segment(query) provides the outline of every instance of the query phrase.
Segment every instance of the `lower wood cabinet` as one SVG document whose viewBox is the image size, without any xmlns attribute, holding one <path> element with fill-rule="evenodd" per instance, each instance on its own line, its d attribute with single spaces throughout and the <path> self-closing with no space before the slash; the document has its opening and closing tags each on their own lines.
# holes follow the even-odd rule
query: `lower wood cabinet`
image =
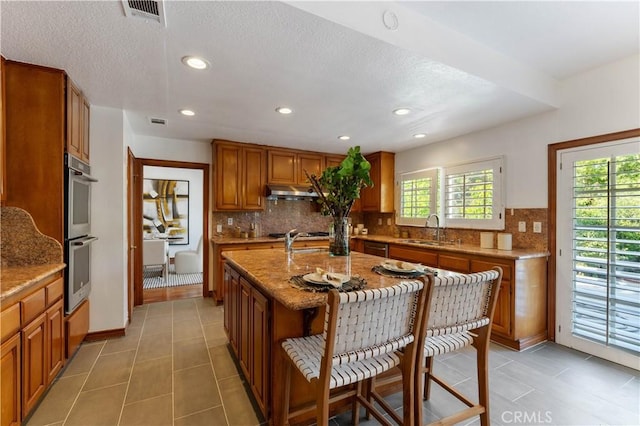
<svg viewBox="0 0 640 426">
<path fill-rule="evenodd" d="M 224 324 L 231 347 L 239 361 L 240 366 L 258 405 L 264 416 L 268 418 L 269 386 L 270 346 L 269 325 L 269 300 L 246 279 L 231 267 L 225 265 L 224 272 L 224 309 L 225 313 Z"/>
<path fill-rule="evenodd" d="M 67 317 L 65 322 L 66 342 L 66 357 L 69 358 L 75 353 L 84 339 L 88 332 L 89 326 L 89 313 L 90 307 L 88 299 L 83 302 Z"/>
<path fill-rule="evenodd" d="M 64 365 L 65 359 L 64 311 L 64 301 L 61 299 L 46 311 L 46 321 L 47 341 L 49 346 L 47 352 L 47 383 L 51 383 L 62 369 Z"/>
<path fill-rule="evenodd" d="M 491 339 L 494 341 L 517 350 L 521 350 L 543 341 L 547 340 L 546 309 L 547 292 L 546 275 L 547 261 L 546 257 L 507 258 L 495 256 L 453 252 L 449 251 L 416 247 L 399 244 L 389 244 L 389 258 L 421 263 L 425 265 L 462 273 L 478 272 L 488 270 L 498 265 L 504 270 L 493 321 Z"/>
<path fill-rule="evenodd" d="M 0 396 L 1 405 L 0 426 L 17 426 L 21 424 L 22 413 L 21 408 L 22 404 L 21 395 L 21 334 L 18 332 L 1 344 L 0 349 Z"/>
<path fill-rule="evenodd" d="M 48 348 L 46 327 L 47 323 L 46 313 L 41 314 L 22 329 L 22 414 L 24 418 L 36 404 L 46 388 L 48 382 L 47 365 L 47 348 Z"/>
</svg>

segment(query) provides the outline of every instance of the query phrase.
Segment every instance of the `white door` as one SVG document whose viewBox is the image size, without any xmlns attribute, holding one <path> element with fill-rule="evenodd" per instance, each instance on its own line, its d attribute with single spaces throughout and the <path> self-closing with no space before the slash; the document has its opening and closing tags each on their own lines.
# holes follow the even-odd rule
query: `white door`
<svg viewBox="0 0 640 426">
<path fill-rule="evenodd" d="M 635 138 L 613 143 L 567 150 L 559 153 L 557 200 L 557 233 L 556 314 L 557 322 L 556 339 L 558 343 L 640 370 L 640 139 Z"/>
</svg>

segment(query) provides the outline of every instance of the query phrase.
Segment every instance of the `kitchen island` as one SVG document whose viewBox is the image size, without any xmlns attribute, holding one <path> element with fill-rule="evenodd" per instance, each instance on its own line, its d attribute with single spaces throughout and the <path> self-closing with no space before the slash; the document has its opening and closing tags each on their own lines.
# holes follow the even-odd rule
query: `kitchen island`
<svg viewBox="0 0 640 426">
<path fill-rule="evenodd" d="M 355 252 L 345 257 L 330 257 L 327 250 L 287 253 L 281 248 L 256 250 L 228 251 L 221 253 L 226 260 L 224 272 L 224 302 L 225 312 L 224 325 L 232 348 L 259 407 L 267 421 L 274 425 L 284 424 L 285 413 L 281 412 L 284 386 L 284 368 L 286 360 L 280 342 L 286 338 L 321 333 L 323 328 L 326 293 L 305 291 L 296 287 L 289 281 L 291 277 L 315 272 L 318 267 L 326 271 L 360 277 L 366 281 L 366 288 L 376 288 L 392 286 L 403 279 L 383 276 L 371 271 L 372 267 L 381 263 L 385 258 Z M 292 375 L 291 408 L 295 410 L 314 400 L 312 388 L 298 372 Z M 333 414 L 350 408 L 344 404 L 339 406 L 332 405 L 330 409 Z M 308 423 L 314 421 L 312 417 L 295 418 L 292 423 Z M 436 270 L 438 274 L 451 274 L 447 271 Z"/>
</svg>

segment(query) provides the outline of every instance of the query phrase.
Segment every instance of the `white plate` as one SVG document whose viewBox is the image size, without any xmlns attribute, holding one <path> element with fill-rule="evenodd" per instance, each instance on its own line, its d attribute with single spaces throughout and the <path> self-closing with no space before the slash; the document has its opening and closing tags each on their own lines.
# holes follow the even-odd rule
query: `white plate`
<svg viewBox="0 0 640 426">
<path fill-rule="evenodd" d="M 384 262 L 380 265 L 385 269 L 393 272 L 404 273 L 413 273 L 419 271 L 416 265 L 411 263 L 406 262 L 402 262 L 401 267 L 394 263 L 390 263 Z"/>
<path fill-rule="evenodd" d="M 345 282 L 349 281 L 349 277 L 345 275 L 336 273 L 329 273 L 327 274 L 336 280 L 330 280 L 326 279 L 326 274 L 322 275 L 317 273 L 310 273 L 303 276 L 304 280 L 309 283 L 314 284 L 327 286 L 328 285 L 332 285 L 336 287 L 340 287 Z"/>
</svg>

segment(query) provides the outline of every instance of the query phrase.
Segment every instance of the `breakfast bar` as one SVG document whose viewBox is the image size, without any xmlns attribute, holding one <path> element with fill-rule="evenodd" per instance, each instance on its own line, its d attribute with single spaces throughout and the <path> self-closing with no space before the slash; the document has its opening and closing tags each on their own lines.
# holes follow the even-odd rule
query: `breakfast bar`
<svg viewBox="0 0 640 426">
<path fill-rule="evenodd" d="M 248 250 L 223 252 L 226 261 L 224 275 L 224 302 L 225 312 L 224 325 L 232 348 L 260 409 L 266 420 L 273 424 L 283 424 L 284 415 L 281 411 L 283 394 L 283 367 L 285 362 L 280 343 L 285 338 L 321 333 L 323 329 L 324 309 L 327 293 L 322 291 L 308 291 L 298 288 L 291 282 L 291 278 L 315 273 L 318 268 L 329 273 L 359 278 L 366 281 L 366 288 L 379 288 L 393 285 L 404 279 L 379 274 L 371 270 L 386 260 L 380 257 L 356 252 L 344 257 L 331 257 L 326 250 L 287 252 L 283 249 Z M 295 409 L 313 401 L 310 385 L 299 374 L 292 378 L 291 407 Z M 293 423 L 309 423 L 313 418 L 296 418 Z M 343 405 L 330 407 L 334 413 L 349 408 Z M 433 268 L 430 272 L 441 274 L 453 273 Z"/>
</svg>

